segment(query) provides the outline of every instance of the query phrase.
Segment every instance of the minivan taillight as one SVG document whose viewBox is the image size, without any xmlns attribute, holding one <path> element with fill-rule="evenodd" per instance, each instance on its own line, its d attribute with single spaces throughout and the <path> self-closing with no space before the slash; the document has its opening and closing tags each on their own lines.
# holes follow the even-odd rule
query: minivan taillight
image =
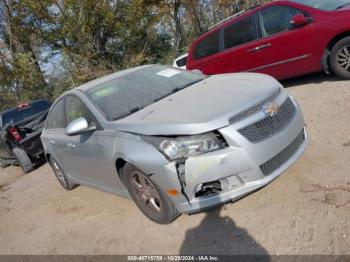
<svg viewBox="0 0 350 262">
<path fill-rule="evenodd" d="M 20 142 L 18 141 L 22 140 L 22 136 L 18 133 L 18 131 L 16 127 L 13 127 L 9 129 L 9 131 L 12 136 L 15 140 L 16 142 Z"/>
</svg>

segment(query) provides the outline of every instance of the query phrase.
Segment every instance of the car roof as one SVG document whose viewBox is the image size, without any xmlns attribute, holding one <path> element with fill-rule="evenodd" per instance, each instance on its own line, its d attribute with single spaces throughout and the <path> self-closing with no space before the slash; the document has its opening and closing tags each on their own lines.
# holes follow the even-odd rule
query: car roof
<svg viewBox="0 0 350 262">
<path fill-rule="evenodd" d="M 219 31 L 224 27 L 231 24 L 234 21 L 241 19 L 259 11 L 260 10 L 266 7 L 280 4 L 297 5 L 303 5 L 290 0 L 275 0 L 271 1 L 264 4 L 253 6 L 253 7 L 242 12 L 235 16 L 235 15 L 230 19 L 225 19 L 221 22 L 218 23 L 211 28 L 204 32 L 195 40 L 196 42 L 201 40 L 212 34 L 214 32 Z"/>
<path fill-rule="evenodd" d="M 77 90 L 86 91 L 98 85 L 108 82 L 117 78 L 131 73 L 151 66 L 153 65 L 142 65 L 144 66 L 139 66 L 132 68 L 120 71 L 101 77 L 91 81 L 83 84 L 71 90 Z"/>
<path fill-rule="evenodd" d="M 188 53 L 184 54 L 180 56 L 175 58 L 174 61 L 176 61 L 188 56 Z"/>
</svg>

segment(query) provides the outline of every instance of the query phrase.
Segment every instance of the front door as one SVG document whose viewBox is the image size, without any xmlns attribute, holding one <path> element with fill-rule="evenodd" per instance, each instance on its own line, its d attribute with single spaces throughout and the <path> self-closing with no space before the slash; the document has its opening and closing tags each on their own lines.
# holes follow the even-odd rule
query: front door
<svg viewBox="0 0 350 262">
<path fill-rule="evenodd" d="M 90 184 L 110 188 L 116 185 L 117 179 L 116 173 L 113 169 L 112 160 L 111 161 L 112 156 L 104 149 L 103 145 L 106 145 L 106 140 L 111 139 L 107 136 L 103 136 L 104 132 L 97 122 L 96 119 L 81 100 L 81 99 L 73 95 L 66 96 L 66 113 L 67 124 L 80 117 L 84 117 L 86 119 L 90 126 L 97 126 L 96 130 L 78 135 L 70 136 L 66 135 L 66 145 L 63 158 L 64 160 L 64 165 L 72 177 Z"/>
<path fill-rule="evenodd" d="M 321 65 L 321 61 L 315 64 L 314 59 L 316 50 L 314 49 L 313 34 L 314 33 L 313 26 L 310 15 L 298 9 L 283 5 L 277 5 L 262 9 L 259 13 L 262 38 L 257 46 L 258 51 L 263 58 L 264 64 L 262 67 L 252 70 L 262 73 L 268 74 L 280 79 L 291 77 L 319 70 Z M 294 27 L 291 23 L 292 17 L 298 14 L 302 14 L 310 18 L 310 23 L 300 27 Z"/>
</svg>

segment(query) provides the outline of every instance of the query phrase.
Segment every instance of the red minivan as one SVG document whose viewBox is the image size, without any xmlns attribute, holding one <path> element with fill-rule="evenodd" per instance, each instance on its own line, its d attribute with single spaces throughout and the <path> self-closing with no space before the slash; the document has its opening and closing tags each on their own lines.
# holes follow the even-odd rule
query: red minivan
<svg viewBox="0 0 350 262">
<path fill-rule="evenodd" d="M 274 1 L 241 14 L 214 27 L 194 41 L 189 51 L 187 63 L 187 70 L 197 69 L 208 75 L 243 71 L 263 73 L 270 75 L 278 79 L 284 79 L 319 71 L 333 72 L 343 78 L 350 79 L 350 0 L 292 0 L 288 1 Z"/>
</svg>

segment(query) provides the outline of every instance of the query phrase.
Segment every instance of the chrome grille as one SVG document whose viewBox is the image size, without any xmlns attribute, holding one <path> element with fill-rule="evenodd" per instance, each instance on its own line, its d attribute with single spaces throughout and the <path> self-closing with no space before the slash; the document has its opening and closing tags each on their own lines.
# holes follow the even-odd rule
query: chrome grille
<svg viewBox="0 0 350 262">
<path fill-rule="evenodd" d="M 287 160 L 291 158 L 294 154 L 300 147 L 304 141 L 305 140 L 305 136 L 304 129 L 302 131 L 296 138 L 293 142 L 282 151 L 274 157 L 260 166 L 262 173 L 266 176 L 270 174 L 284 164 Z"/>
<path fill-rule="evenodd" d="M 263 100 L 248 108 L 238 114 L 234 116 L 229 119 L 230 124 L 231 124 L 235 123 L 256 113 L 260 111 L 265 104 L 271 102 L 277 98 L 280 94 L 281 93 L 281 89 L 279 87 L 278 89 L 274 91 L 274 92 L 264 99 Z"/>
<path fill-rule="evenodd" d="M 239 133 L 246 137 L 249 141 L 253 143 L 257 143 L 274 135 L 279 132 L 288 125 L 291 121 L 294 115 L 295 115 L 296 109 L 292 100 L 288 97 L 282 105 L 281 105 L 277 114 L 273 116 L 268 116 L 261 120 L 257 122 L 239 130 Z"/>
</svg>

